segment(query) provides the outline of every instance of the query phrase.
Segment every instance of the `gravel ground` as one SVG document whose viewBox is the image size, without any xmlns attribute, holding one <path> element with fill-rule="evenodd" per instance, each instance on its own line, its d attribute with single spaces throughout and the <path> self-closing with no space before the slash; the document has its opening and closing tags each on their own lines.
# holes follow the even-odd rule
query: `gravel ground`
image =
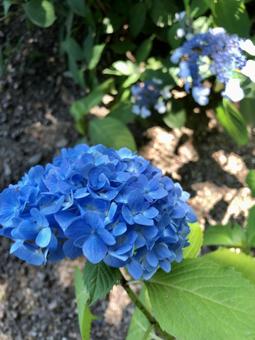
<svg viewBox="0 0 255 340">
<path fill-rule="evenodd" d="M 0 45 L 9 44 L 14 47 L 4 75 L 0 80 L 0 188 L 14 182 L 31 166 L 38 163 L 43 164 L 50 160 L 60 147 L 71 145 L 78 139 L 68 112 L 69 102 L 80 95 L 79 91 L 68 78 L 63 76 L 64 64 L 57 54 L 56 43 L 58 39 L 55 30 L 41 30 L 27 31 L 25 24 L 13 21 L 10 25 L 0 22 Z M 202 224 L 222 222 L 226 223 L 234 217 L 242 221 L 249 207 L 254 203 L 244 183 L 248 168 L 255 167 L 255 151 L 254 138 L 248 147 L 237 148 L 228 137 L 218 131 L 212 119 L 209 130 L 203 135 L 198 136 L 188 129 L 169 132 L 157 126 L 147 131 L 148 143 L 139 151 L 165 172 L 181 182 L 185 188 L 192 193 L 191 203 L 196 210 Z M 24 340 L 45 339 L 50 340 L 79 339 L 72 281 L 73 268 L 81 262 L 64 261 L 56 265 L 42 268 L 34 268 L 26 265 L 8 254 L 9 240 L 0 239 L 0 340 Z M 91 339 L 100 339 L 123 340 L 126 334 L 132 310 L 127 296 L 120 287 L 116 287 L 107 299 L 98 303 L 93 309 L 94 313 L 101 317 L 93 323 Z"/>
</svg>

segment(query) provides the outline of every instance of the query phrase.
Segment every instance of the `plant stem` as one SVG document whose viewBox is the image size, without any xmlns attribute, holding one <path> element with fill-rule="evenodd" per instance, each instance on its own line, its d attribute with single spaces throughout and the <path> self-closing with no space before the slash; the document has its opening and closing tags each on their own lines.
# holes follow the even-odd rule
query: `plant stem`
<svg viewBox="0 0 255 340">
<path fill-rule="evenodd" d="M 146 317 L 150 323 L 154 328 L 157 334 L 166 340 L 173 340 L 176 338 L 163 331 L 158 322 L 153 316 L 147 308 L 140 300 L 138 297 L 130 287 L 128 282 L 122 275 L 121 284 L 127 293 L 132 302 L 135 304 Z"/>
</svg>

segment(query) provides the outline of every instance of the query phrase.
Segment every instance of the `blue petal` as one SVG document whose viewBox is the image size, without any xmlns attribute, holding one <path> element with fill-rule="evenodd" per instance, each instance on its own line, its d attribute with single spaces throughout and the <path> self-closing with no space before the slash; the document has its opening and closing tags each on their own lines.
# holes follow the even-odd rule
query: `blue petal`
<svg viewBox="0 0 255 340">
<path fill-rule="evenodd" d="M 144 198 L 142 194 L 139 190 L 134 190 L 130 192 L 129 191 L 128 200 L 128 204 L 131 210 L 139 212 L 137 211 L 139 211 L 143 210 L 144 202 Z"/>
<path fill-rule="evenodd" d="M 114 227 L 113 231 L 112 231 L 114 236 L 119 236 L 125 233 L 127 229 L 127 225 L 124 223 L 119 223 Z"/>
<path fill-rule="evenodd" d="M 146 241 L 142 234 L 138 233 L 137 240 L 136 238 L 135 244 L 135 248 L 140 248 L 146 245 Z"/>
<path fill-rule="evenodd" d="M 95 229 L 104 228 L 104 224 L 102 218 L 100 218 L 100 214 L 99 216 L 96 212 L 86 212 L 84 216 L 84 220 L 85 220 L 87 224 L 91 226 L 91 228 Z M 100 209 L 97 210 L 100 212 Z"/>
<path fill-rule="evenodd" d="M 169 272 L 171 271 L 171 263 L 169 261 L 165 260 L 164 261 L 160 261 L 160 265 L 161 269 L 168 273 Z"/>
<path fill-rule="evenodd" d="M 113 245 L 117 242 L 116 241 L 112 234 L 107 230 L 103 228 L 98 228 L 97 230 L 97 234 L 106 245 Z"/>
<path fill-rule="evenodd" d="M 151 219 L 156 217 L 159 213 L 160 212 L 156 209 L 157 208 L 151 207 L 149 208 L 143 212 L 143 215 L 147 218 Z"/>
<path fill-rule="evenodd" d="M 107 216 L 106 220 L 109 221 L 108 223 L 112 222 L 114 218 L 117 211 L 118 206 L 117 205 L 115 202 L 112 202 L 108 212 L 108 216 Z"/>
<path fill-rule="evenodd" d="M 34 240 L 38 233 L 38 230 L 36 225 L 29 220 L 24 220 L 26 221 L 21 222 L 18 227 L 13 229 L 11 233 L 12 237 L 17 239 L 28 240 Z"/>
<path fill-rule="evenodd" d="M 85 242 L 82 249 L 83 251 L 84 256 L 92 263 L 95 264 L 100 262 L 105 256 L 107 252 L 107 247 L 104 243 L 99 237 L 95 235 L 91 235 Z"/>
<path fill-rule="evenodd" d="M 135 280 L 139 280 L 142 276 L 143 272 L 142 266 L 137 261 L 133 259 L 126 266 L 129 273 Z"/>
<path fill-rule="evenodd" d="M 108 265 L 115 268 L 119 268 L 124 266 L 125 264 L 126 263 L 122 260 L 118 258 L 117 258 L 114 256 L 107 255 L 104 259 L 103 261 Z"/>
<path fill-rule="evenodd" d="M 70 238 L 75 240 L 76 239 L 81 237 L 82 236 L 87 237 L 91 234 L 92 230 L 91 226 L 86 223 L 86 219 L 83 217 L 79 217 L 81 218 L 78 218 L 73 222 L 71 224 L 65 231 L 65 235 Z"/>
<path fill-rule="evenodd" d="M 40 249 L 36 249 L 24 244 L 21 242 L 17 242 L 12 245 L 12 246 L 10 250 L 10 253 L 14 255 L 20 259 L 25 261 L 29 264 L 37 266 L 44 264 L 46 260 L 44 255 Z"/>
<path fill-rule="evenodd" d="M 147 226 L 151 226 L 154 225 L 154 221 L 152 219 L 146 218 L 143 214 L 139 214 L 135 216 L 134 217 L 134 221 L 135 223 Z"/>
<path fill-rule="evenodd" d="M 35 242 L 38 247 L 44 248 L 48 246 L 51 240 L 51 229 L 49 228 L 43 228 L 38 234 L 36 238 Z"/>
<path fill-rule="evenodd" d="M 168 192 L 163 188 L 159 188 L 159 189 L 154 191 L 150 191 L 147 195 L 154 200 L 162 199 L 163 198 L 167 196 L 168 194 Z"/>
<path fill-rule="evenodd" d="M 139 231 L 145 238 L 149 240 L 153 238 L 157 235 L 159 231 L 157 227 L 155 226 L 144 226 L 144 227 L 139 230 Z"/>
<path fill-rule="evenodd" d="M 154 248 L 154 252 L 155 251 L 159 259 L 165 259 L 171 257 L 172 253 L 171 252 L 168 248 L 166 244 L 162 243 L 159 243 L 161 244 L 157 244 Z"/>
<path fill-rule="evenodd" d="M 81 188 L 76 190 L 74 194 L 74 197 L 75 199 L 79 199 L 84 198 L 90 195 L 89 191 L 88 193 L 86 186 L 85 188 Z"/>
<path fill-rule="evenodd" d="M 34 218 L 37 224 L 41 227 L 48 227 L 49 225 L 47 218 L 42 214 L 41 213 L 38 209 L 34 208 L 33 207 L 30 211 L 30 215 Z"/>
<path fill-rule="evenodd" d="M 6 224 L 8 221 L 14 217 L 19 205 L 18 198 L 18 194 L 16 190 L 14 189 L 6 189 L 1 193 L 0 194 L 0 224 Z"/>
<path fill-rule="evenodd" d="M 72 240 L 68 240 L 64 242 L 63 249 L 65 256 L 71 258 L 69 259 L 74 259 L 82 255 L 82 251 L 81 248 L 75 247 Z"/>
<path fill-rule="evenodd" d="M 40 204 L 40 210 L 42 214 L 47 215 L 54 214 L 58 212 L 61 208 L 64 201 L 64 196 L 59 197 L 61 198 L 51 197 L 49 195 L 48 199 L 47 197 L 44 197 L 43 201 Z"/>
<path fill-rule="evenodd" d="M 153 251 L 149 252 L 148 252 L 146 256 L 146 259 L 148 263 L 151 267 L 157 267 L 157 266 L 159 262 L 157 257 Z"/>
<path fill-rule="evenodd" d="M 127 206 L 123 206 L 122 209 L 122 216 L 127 223 L 132 225 L 133 224 L 134 224 L 133 216 L 130 210 Z"/>
<path fill-rule="evenodd" d="M 55 219 L 59 225 L 62 229 L 64 231 L 69 227 L 71 223 L 77 219 L 77 215 L 73 212 L 69 211 L 61 211 L 54 215 Z"/>
</svg>

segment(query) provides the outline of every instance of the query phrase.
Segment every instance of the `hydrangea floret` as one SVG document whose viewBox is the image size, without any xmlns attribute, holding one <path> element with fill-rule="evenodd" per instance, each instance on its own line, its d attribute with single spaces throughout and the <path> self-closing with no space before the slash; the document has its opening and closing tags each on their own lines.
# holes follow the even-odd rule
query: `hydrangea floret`
<svg viewBox="0 0 255 340">
<path fill-rule="evenodd" d="M 125 148 L 117 151 L 101 145 L 89 147 L 83 144 L 62 150 L 49 165 L 32 167 L 17 184 L 11 185 L 0 193 L 0 234 L 13 240 L 10 252 L 28 263 L 34 265 L 41 265 L 67 257 L 72 259 L 83 255 L 89 262 L 96 264 L 102 261 L 113 268 L 125 267 L 134 279 L 149 279 L 160 268 L 167 272 L 171 271 L 171 264 L 182 260 L 183 248 L 188 245 L 187 237 L 189 232 L 188 224 L 196 219 L 191 207 L 187 204 L 188 194 L 182 190 L 181 186 L 168 177 L 162 175 L 161 171 L 148 161 Z"/>
<path fill-rule="evenodd" d="M 164 86 L 162 80 L 155 78 L 150 79 L 152 80 L 147 80 L 143 82 L 139 82 L 131 87 L 132 100 L 133 104 L 132 111 L 135 114 L 144 118 L 151 116 L 153 112 L 160 113 L 158 114 L 163 114 L 167 112 L 167 105 L 168 101 L 171 97 L 170 86 Z"/>
<path fill-rule="evenodd" d="M 255 57 L 255 46 L 250 39 L 243 39 L 235 35 L 228 35 L 223 28 L 215 28 L 203 33 L 195 34 L 180 47 L 175 50 L 171 57 L 172 62 L 179 65 L 179 76 L 184 83 L 185 92 L 192 92 L 193 99 L 200 105 L 207 105 L 209 101 L 210 88 L 204 85 L 202 81 L 211 76 L 215 76 L 218 81 L 224 85 L 224 89 L 221 94 L 235 102 L 242 100 L 244 96 L 244 92 L 240 84 L 240 74 L 247 76 L 253 83 L 255 80 L 255 61 L 247 58 L 247 53 Z"/>
</svg>

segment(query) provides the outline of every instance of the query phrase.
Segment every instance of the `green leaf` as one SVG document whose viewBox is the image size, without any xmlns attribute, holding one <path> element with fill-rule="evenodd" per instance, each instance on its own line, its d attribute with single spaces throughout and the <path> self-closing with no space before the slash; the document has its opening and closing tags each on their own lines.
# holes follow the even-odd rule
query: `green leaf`
<svg viewBox="0 0 255 340">
<path fill-rule="evenodd" d="M 217 0 L 217 2 L 215 1 L 213 5 L 214 9 L 214 20 L 217 25 L 226 29 L 230 33 L 235 33 L 241 36 L 249 36 L 251 25 L 245 6 L 244 1 L 242 0 L 228 0 L 226 3 L 226 0 Z M 213 3 L 213 1 L 210 2 Z"/>
<path fill-rule="evenodd" d="M 172 25 L 174 13 L 178 12 L 178 8 L 176 6 L 172 1 L 166 0 L 158 0 L 152 2 L 151 13 L 150 12 L 153 21 L 157 27 L 163 27 Z"/>
<path fill-rule="evenodd" d="M 129 327 L 128 332 L 126 339 L 127 340 L 150 340 L 154 338 L 154 335 L 149 322 L 143 313 L 136 307 L 132 316 L 131 322 Z M 139 298 L 147 308 L 151 311 L 151 308 L 148 293 L 145 286 L 143 286 L 143 287 L 140 294 L 139 293 Z"/>
<path fill-rule="evenodd" d="M 67 2 L 69 6 L 75 14 L 79 15 L 80 16 L 85 16 L 87 9 L 85 4 L 85 0 L 67 0 Z"/>
<path fill-rule="evenodd" d="M 74 101 L 70 109 L 71 115 L 75 118 L 73 119 L 78 120 L 85 116 L 92 108 L 100 103 L 104 95 L 109 88 L 112 84 L 113 80 L 110 78 L 99 86 L 94 90 L 90 92 L 87 96 L 81 99 Z"/>
<path fill-rule="evenodd" d="M 83 273 L 84 287 L 85 285 L 86 290 L 89 294 L 88 302 L 90 305 L 95 303 L 96 301 L 105 297 L 108 292 L 112 289 L 113 285 L 118 284 L 121 276 L 119 269 L 112 268 L 101 262 L 101 263 L 95 265 L 87 262 L 84 268 Z"/>
<path fill-rule="evenodd" d="M 154 315 L 164 330 L 178 339 L 187 340 L 203 340 L 207 339 L 214 340 L 229 340 L 254 339 L 255 335 L 254 310 L 255 308 L 255 286 L 238 272 L 231 268 L 227 268 L 205 257 L 202 257 L 190 260 L 186 260 L 176 266 L 169 275 L 161 271 L 154 275 L 152 279 L 146 283 Z"/>
<path fill-rule="evenodd" d="M 210 5 L 209 1 L 212 1 L 210 0 L 193 0 L 191 3 L 190 9 L 191 13 L 191 16 L 194 18 L 198 17 L 202 15 L 209 9 L 210 9 Z"/>
<path fill-rule="evenodd" d="M 84 76 L 83 69 L 78 67 L 78 64 L 72 55 L 69 55 L 68 58 L 68 63 L 69 71 L 75 82 L 75 83 L 79 85 L 83 88 L 85 88 L 85 81 Z"/>
<path fill-rule="evenodd" d="M 107 71 L 103 73 L 107 74 L 111 74 L 123 76 L 123 75 L 128 76 L 133 75 L 133 74 L 138 72 L 138 69 L 136 65 L 129 61 L 123 62 L 125 61 L 117 61 L 112 64 L 112 68 L 117 71 L 109 72 L 107 72 L 111 70 L 104 70 Z"/>
<path fill-rule="evenodd" d="M 139 73 L 135 73 L 131 75 L 126 78 L 122 85 L 122 88 L 127 89 L 125 88 L 130 88 L 130 86 L 138 81 L 140 77 L 140 74 Z"/>
<path fill-rule="evenodd" d="M 248 217 L 247 219 L 246 226 L 247 242 L 250 247 L 255 247 L 255 206 L 253 206 L 253 207 L 249 209 Z"/>
<path fill-rule="evenodd" d="M 207 227 L 204 233 L 204 240 L 203 244 L 206 246 L 227 246 L 234 247 L 238 248 L 243 246 L 245 237 L 244 234 L 244 229 L 242 229 L 240 225 L 236 224 L 230 224 L 226 225 L 218 225 Z"/>
<path fill-rule="evenodd" d="M 251 170 L 250 170 L 246 178 L 246 182 L 251 191 L 253 197 L 255 197 L 255 169 Z"/>
<path fill-rule="evenodd" d="M 49 0 L 31 0 L 29 1 L 23 5 L 25 12 L 29 19 L 36 25 L 46 28 L 52 25 L 54 22 L 56 18 L 53 3 Z"/>
<path fill-rule="evenodd" d="M 225 99 L 223 101 L 223 105 L 217 107 L 216 112 L 216 116 L 218 120 L 224 128 L 229 135 L 234 139 L 237 144 L 242 145 L 247 144 L 248 142 L 248 134 L 245 122 L 241 114 L 234 104 L 233 104 L 229 101 Z"/>
<path fill-rule="evenodd" d="M 79 120 L 80 119 L 88 113 L 92 108 L 100 103 L 104 95 L 104 92 L 100 89 L 96 89 L 93 91 L 85 97 L 81 99 L 75 101 L 71 106 L 70 111 L 75 120 Z"/>
<path fill-rule="evenodd" d="M 12 4 L 12 0 L 3 0 L 4 15 L 5 16 L 7 15 Z"/>
<path fill-rule="evenodd" d="M 246 98 L 246 96 L 240 103 L 240 111 L 242 114 L 247 124 L 249 124 L 253 126 L 255 126 L 255 99 L 254 97 L 250 98 Z"/>
<path fill-rule="evenodd" d="M 85 39 L 84 40 L 83 47 L 83 51 L 84 57 L 87 63 L 89 63 L 92 57 L 93 49 L 93 41 L 94 41 L 93 37 L 92 32 L 89 32 Z"/>
<path fill-rule="evenodd" d="M 129 51 L 133 51 L 136 47 L 136 45 L 131 41 L 127 39 L 126 39 L 122 41 L 120 40 L 115 42 L 110 45 L 110 47 L 116 54 L 120 54 L 122 55 Z"/>
<path fill-rule="evenodd" d="M 139 2 L 139 3 L 133 5 L 130 10 L 129 26 L 131 35 L 134 37 L 136 37 L 141 31 L 144 25 L 145 20 L 146 16 L 146 7 L 144 3 L 143 2 Z"/>
<path fill-rule="evenodd" d="M 135 116 L 132 112 L 132 106 L 130 102 L 119 102 L 112 108 L 110 112 L 109 117 L 118 119 L 119 120 L 126 124 L 134 121 L 135 117 Z"/>
<path fill-rule="evenodd" d="M 72 58 L 75 60 L 82 60 L 83 58 L 83 51 L 82 49 L 78 43 L 74 38 L 68 36 L 62 43 L 62 47 L 65 52 Z"/>
<path fill-rule="evenodd" d="M 167 113 L 163 116 L 163 120 L 166 125 L 171 128 L 180 128 L 185 125 L 186 119 L 186 113 L 185 109 L 182 109 L 176 112 L 169 112 Z"/>
<path fill-rule="evenodd" d="M 132 150 L 136 150 L 135 141 L 131 133 L 127 127 L 120 121 L 114 118 L 107 117 L 102 119 L 94 119 L 90 122 L 89 129 L 89 136 L 92 144 L 103 144 L 106 146 L 111 147 L 117 149 L 124 147 L 126 147 Z"/>
<path fill-rule="evenodd" d="M 101 56 L 106 45 L 107 44 L 101 44 L 93 46 L 91 56 L 91 58 L 88 64 L 88 69 L 91 70 L 95 68 L 100 60 Z"/>
<path fill-rule="evenodd" d="M 191 223 L 193 224 L 189 224 L 190 230 L 190 232 L 188 236 L 188 240 L 190 244 L 188 247 L 184 248 L 184 250 L 183 254 L 185 259 L 192 258 L 194 258 L 198 256 L 203 243 L 203 231 L 199 223 Z"/>
<path fill-rule="evenodd" d="M 138 48 L 136 54 L 136 61 L 139 63 L 146 60 L 148 57 L 151 51 L 153 42 L 154 36 L 152 36 L 150 37 L 142 42 L 142 43 Z"/>
<path fill-rule="evenodd" d="M 252 257 L 243 253 L 236 253 L 227 249 L 217 249 L 219 250 L 209 253 L 206 257 L 213 260 L 222 265 L 226 267 L 234 267 L 234 269 L 238 271 L 247 279 L 251 281 L 251 283 L 255 284 L 255 259 Z"/>
<path fill-rule="evenodd" d="M 78 310 L 78 315 L 80 331 L 82 339 L 83 340 L 90 340 L 90 336 L 91 324 L 95 317 L 92 315 L 88 306 L 89 294 L 84 284 L 83 275 L 79 268 L 78 267 L 75 271 L 74 278 L 75 292 Z"/>
</svg>

